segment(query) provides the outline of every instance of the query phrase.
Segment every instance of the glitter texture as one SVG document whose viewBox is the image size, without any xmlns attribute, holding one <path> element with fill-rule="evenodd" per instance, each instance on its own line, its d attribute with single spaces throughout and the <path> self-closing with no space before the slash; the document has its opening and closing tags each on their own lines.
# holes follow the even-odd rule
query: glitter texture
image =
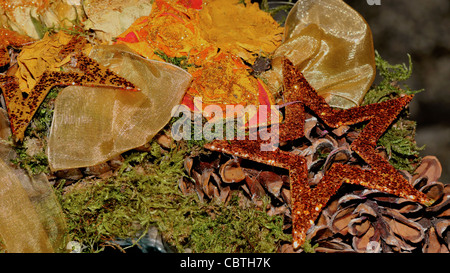
<svg viewBox="0 0 450 273">
<path fill-rule="evenodd" d="M 415 189 L 383 158 L 375 152 L 376 143 L 379 137 L 383 134 L 400 112 L 411 100 L 413 96 L 406 96 L 380 103 L 342 110 L 333 109 L 317 93 L 290 61 L 286 57 L 283 61 L 283 78 L 285 103 L 296 102 L 286 105 L 285 121 L 279 127 L 280 142 L 302 138 L 304 135 L 305 107 L 315 113 L 317 117 L 330 127 L 335 128 L 344 125 L 351 125 L 365 121 L 369 122 L 351 145 L 351 149 L 359 155 L 372 169 L 364 170 L 359 167 L 336 163 L 328 170 L 321 181 L 313 188 L 308 185 L 307 174 L 306 158 L 278 149 L 274 151 L 261 151 L 260 146 L 265 141 L 259 140 L 234 140 L 230 141 L 216 140 L 205 145 L 205 148 L 237 156 L 269 165 L 289 169 L 291 188 L 291 194 L 293 246 L 297 249 L 304 243 L 308 229 L 314 224 L 314 220 L 318 217 L 322 209 L 343 183 L 357 184 L 428 205 L 430 201 L 425 195 Z"/>
</svg>

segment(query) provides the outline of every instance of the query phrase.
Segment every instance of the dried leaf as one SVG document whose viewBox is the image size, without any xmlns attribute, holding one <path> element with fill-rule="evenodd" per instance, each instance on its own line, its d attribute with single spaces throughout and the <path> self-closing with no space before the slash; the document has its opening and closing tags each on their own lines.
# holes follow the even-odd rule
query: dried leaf
<svg viewBox="0 0 450 273">
<path fill-rule="evenodd" d="M 215 0 L 206 1 L 200 11 L 190 5 L 183 5 L 183 3 L 168 2 L 161 0 L 156 0 L 153 5 L 151 15 L 139 19 L 127 30 L 117 38 L 117 43 L 124 43 L 141 55 L 151 59 L 168 61 L 185 68 L 193 75 L 193 82 L 183 100 L 183 104 L 187 105 L 192 110 L 205 111 L 194 99 L 200 97 L 204 106 L 213 104 L 221 106 L 225 110 L 226 105 L 273 105 L 273 97 L 263 82 L 250 75 L 250 68 L 239 57 L 235 50 L 216 44 L 221 41 L 226 41 L 233 45 L 239 44 L 241 48 L 249 44 L 245 41 L 241 42 L 229 41 L 229 35 L 234 35 L 236 39 L 250 39 L 249 36 L 232 30 L 236 27 L 250 31 L 255 27 L 249 28 L 243 22 L 235 23 L 235 16 L 244 6 L 229 1 Z M 258 14 L 270 18 L 273 22 L 269 15 L 259 10 L 256 3 L 249 6 L 249 10 L 258 9 Z M 208 32 L 217 30 L 225 36 L 218 41 L 219 36 Z M 221 13 L 232 14 L 234 16 L 226 16 L 226 21 L 222 20 Z M 207 119 L 212 119 L 211 113 L 203 112 Z M 210 9 L 215 5 L 220 5 L 221 9 Z M 268 122 L 258 120 L 256 124 L 263 124 Z M 245 49 L 239 49 L 246 54 L 251 54 Z M 245 15 L 245 22 L 252 18 Z M 258 47 L 265 44 L 258 41 Z M 262 34 L 255 32 L 254 37 Z M 269 24 L 262 25 L 270 29 Z M 275 113 L 279 116 L 278 111 L 270 111 Z M 254 118 L 254 113 L 248 119 Z M 244 113 L 239 112 L 238 117 Z M 209 26 L 210 21 L 213 25 Z M 222 25 L 225 21 L 226 25 Z"/>
<path fill-rule="evenodd" d="M 71 60 L 68 56 L 63 60 L 60 59 L 60 51 L 74 38 L 64 32 L 60 32 L 57 34 L 49 37 L 48 32 L 43 39 L 23 48 L 17 59 L 19 66 L 16 76 L 19 80 L 19 87 L 22 92 L 30 93 L 36 84 L 37 82 L 46 71 L 60 71 L 60 67 Z"/>
</svg>

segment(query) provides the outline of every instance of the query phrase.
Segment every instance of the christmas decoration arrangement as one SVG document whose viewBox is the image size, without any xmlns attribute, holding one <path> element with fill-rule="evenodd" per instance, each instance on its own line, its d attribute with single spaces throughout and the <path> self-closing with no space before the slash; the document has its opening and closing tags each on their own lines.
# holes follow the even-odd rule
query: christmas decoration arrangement
<svg viewBox="0 0 450 273">
<path fill-rule="evenodd" d="M 439 160 L 431 155 L 421 157 L 415 141 L 415 122 L 408 117 L 408 106 L 417 92 L 402 84 L 411 74 L 412 64 L 391 65 L 374 50 L 370 28 L 361 16 L 341 0 L 299 0 L 274 7 L 267 2 L 216 0 L 135 0 L 131 1 L 71 0 L 0 1 L 0 252 L 87 252 L 111 251 L 170 252 L 351 252 L 370 253 L 381 252 L 448 253 L 450 248 L 450 187 L 439 181 L 442 170 Z M 377 72 L 382 80 L 373 83 Z"/>
</svg>

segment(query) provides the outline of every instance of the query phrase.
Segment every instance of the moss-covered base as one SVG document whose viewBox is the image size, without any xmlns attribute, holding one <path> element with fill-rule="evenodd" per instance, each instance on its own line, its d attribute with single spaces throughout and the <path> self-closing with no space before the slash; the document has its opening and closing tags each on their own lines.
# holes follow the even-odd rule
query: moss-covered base
<svg viewBox="0 0 450 273">
<path fill-rule="evenodd" d="M 69 239 L 77 241 L 86 246 L 85 251 L 94 252 L 104 249 L 105 241 L 120 237 L 133 237 L 139 232 L 155 225 L 161 232 L 165 240 L 181 253 L 188 249 L 194 252 L 274 252 L 281 240 L 290 240 L 290 235 L 283 234 L 283 219 L 279 216 L 269 216 L 253 203 L 241 204 L 240 199 L 236 194 L 227 204 L 209 203 L 201 203 L 196 195 L 184 196 L 178 188 L 178 180 L 184 175 L 183 160 L 186 150 L 179 147 L 156 158 L 149 153 L 132 153 L 127 155 L 124 165 L 117 175 L 106 180 L 97 180 L 81 182 L 60 195 L 61 205 L 66 215 L 69 226 Z"/>
</svg>

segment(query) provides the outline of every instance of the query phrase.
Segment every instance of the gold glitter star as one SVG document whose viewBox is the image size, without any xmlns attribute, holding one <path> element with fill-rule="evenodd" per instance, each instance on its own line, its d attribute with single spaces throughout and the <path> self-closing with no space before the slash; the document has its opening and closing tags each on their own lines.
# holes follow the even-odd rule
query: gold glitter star
<svg viewBox="0 0 450 273">
<path fill-rule="evenodd" d="M 322 180 L 312 189 L 309 185 L 307 179 L 307 172 L 306 159 L 301 156 L 277 149 L 273 151 L 261 151 L 260 146 L 265 141 L 259 140 L 240 140 L 228 141 L 216 140 L 204 146 L 208 149 L 230 154 L 270 165 L 288 169 L 290 177 L 293 232 L 293 248 L 298 248 L 304 243 L 308 229 L 312 226 L 323 208 L 343 183 L 357 184 L 399 196 L 428 205 L 431 201 L 422 193 L 413 188 L 387 161 L 375 152 L 376 142 L 400 112 L 411 100 L 413 96 L 406 96 L 380 103 L 343 110 L 332 109 L 316 92 L 303 76 L 287 58 L 283 62 L 284 93 L 287 103 L 292 102 L 297 103 L 287 105 L 284 124 L 280 124 L 279 132 L 280 142 L 304 137 L 305 106 L 313 112 L 328 126 L 334 128 L 344 125 L 351 125 L 365 121 L 369 121 L 356 140 L 351 144 L 351 149 L 371 166 L 371 170 L 364 170 L 355 166 L 335 164 L 326 172 Z"/>
<path fill-rule="evenodd" d="M 137 91 L 138 89 L 134 84 L 119 76 L 82 53 L 81 48 L 85 45 L 86 41 L 82 36 L 75 37 L 60 51 L 59 56 L 61 60 L 71 53 L 73 68 L 83 72 L 44 72 L 33 89 L 29 94 L 23 94 L 19 87 L 18 79 L 14 76 L 8 76 L 0 75 L 0 86 L 3 92 L 11 125 L 12 133 L 16 140 L 22 140 L 26 129 L 36 111 L 49 92 L 51 88 L 58 85 L 63 86 L 74 85 L 108 87 L 113 87 Z"/>
</svg>

